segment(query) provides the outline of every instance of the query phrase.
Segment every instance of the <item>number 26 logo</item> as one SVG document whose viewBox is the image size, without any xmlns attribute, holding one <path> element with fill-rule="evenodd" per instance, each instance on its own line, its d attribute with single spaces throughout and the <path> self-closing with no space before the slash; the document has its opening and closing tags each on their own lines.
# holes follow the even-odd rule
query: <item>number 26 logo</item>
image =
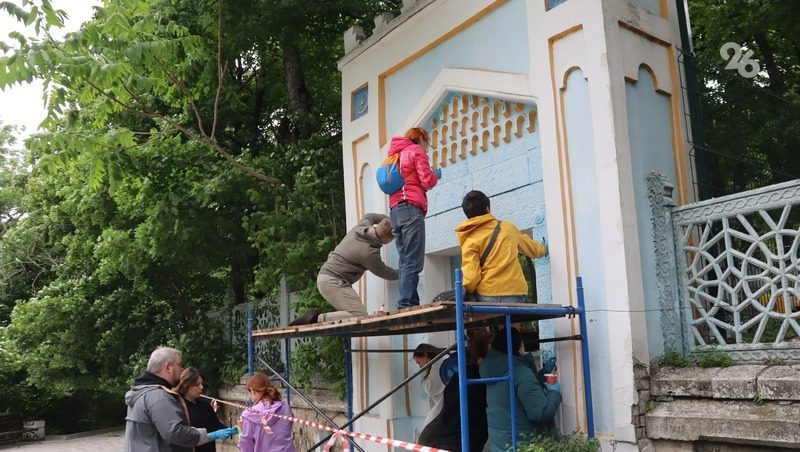
<svg viewBox="0 0 800 452">
<path fill-rule="evenodd" d="M 724 69 L 736 69 L 741 76 L 747 78 L 754 78 L 760 71 L 760 66 L 758 60 L 752 58 L 753 54 L 753 50 L 746 50 L 743 55 L 743 49 L 739 44 L 732 42 L 727 42 L 720 47 L 720 57 L 728 62 Z"/>
</svg>

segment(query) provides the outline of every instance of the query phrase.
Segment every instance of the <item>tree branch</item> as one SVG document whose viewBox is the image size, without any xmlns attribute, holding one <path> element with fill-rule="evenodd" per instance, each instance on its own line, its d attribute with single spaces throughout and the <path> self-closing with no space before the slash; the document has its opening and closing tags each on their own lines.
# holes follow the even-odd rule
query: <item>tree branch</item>
<svg viewBox="0 0 800 452">
<path fill-rule="evenodd" d="M 145 111 L 136 108 L 118 99 L 113 95 L 100 88 L 89 80 L 84 78 L 85 82 L 101 95 L 131 112 L 140 116 L 151 119 L 158 119 L 165 122 L 188 137 L 198 142 L 205 144 L 213 149 L 235 167 L 244 173 L 249 175 L 259 180 L 272 184 L 278 185 L 283 184 L 281 180 L 264 174 L 251 167 L 240 162 L 232 155 L 218 144 L 203 133 L 198 134 L 185 127 L 172 119 L 159 113 Z M 125 85 L 123 85 L 125 89 L 132 97 L 136 101 L 142 103 L 140 97 L 134 93 Z"/>
<path fill-rule="evenodd" d="M 222 37 L 222 0 L 218 0 L 218 19 L 217 42 L 217 61 L 218 83 L 213 106 L 213 119 L 210 139 L 215 140 L 215 134 L 218 116 L 218 106 L 225 73 L 227 67 L 227 63 L 226 61 L 224 68 L 221 62 L 222 56 L 222 47 L 221 43 Z"/>
<path fill-rule="evenodd" d="M 281 180 L 264 174 L 238 161 L 215 141 L 211 140 L 204 136 L 200 136 L 190 130 L 175 122 L 165 118 L 173 127 L 182 132 L 187 136 L 195 140 L 206 144 L 215 150 L 234 166 L 246 174 L 250 175 L 258 179 L 272 184 L 279 185 L 283 183 Z"/>
<path fill-rule="evenodd" d="M 198 124 L 198 128 L 203 135 L 207 136 L 203 126 L 201 116 L 190 90 L 176 77 L 171 74 L 166 68 L 166 64 L 158 59 L 162 69 L 169 80 L 178 87 L 181 92 L 186 95 Z"/>
<path fill-rule="evenodd" d="M 777 64 L 774 51 L 766 33 L 762 32 L 758 32 L 754 34 L 754 40 L 761 51 L 763 56 L 770 83 L 769 86 L 770 90 L 775 94 L 782 97 L 785 92 L 785 85 L 778 64 Z"/>
</svg>

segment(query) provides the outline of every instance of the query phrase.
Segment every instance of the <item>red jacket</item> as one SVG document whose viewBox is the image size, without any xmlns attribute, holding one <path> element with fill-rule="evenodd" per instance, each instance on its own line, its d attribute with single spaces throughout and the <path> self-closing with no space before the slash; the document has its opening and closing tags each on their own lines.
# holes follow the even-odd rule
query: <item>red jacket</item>
<svg viewBox="0 0 800 452">
<path fill-rule="evenodd" d="M 394 208 L 398 203 L 404 200 L 422 209 L 425 215 L 427 211 L 427 200 L 426 191 L 432 189 L 436 184 L 438 180 L 429 163 L 427 155 L 422 147 L 406 137 L 392 137 L 389 153 L 390 156 L 402 151 L 400 158 L 400 172 L 405 182 L 403 188 L 390 196 L 390 208 Z"/>
</svg>

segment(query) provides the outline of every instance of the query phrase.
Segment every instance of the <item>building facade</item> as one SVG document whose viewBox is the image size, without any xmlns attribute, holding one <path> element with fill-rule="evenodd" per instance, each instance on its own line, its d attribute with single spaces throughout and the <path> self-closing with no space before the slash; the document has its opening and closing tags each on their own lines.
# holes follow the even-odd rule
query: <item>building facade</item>
<svg viewBox="0 0 800 452">
<path fill-rule="evenodd" d="M 424 303 L 452 285 L 453 271 L 460 261 L 454 227 L 465 219 L 460 207 L 462 195 L 475 188 L 491 196 L 492 213 L 547 243 L 550 256 L 536 261 L 539 302 L 576 306 L 576 276 L 583 276 L 588 310 L 596 435 L 619 450 L 635 450 L 641 436 L 632 410 L 639 405 L 634 369 L 636 362 L 646 363 L 665 352 L 656 260 L 646 175 L 658 171 L 674 187 L 676 204 L 691 202 L 687 180 L 686 134 L 677 50 L 680 39 L 676 0 L 404 0 L 402 12 L 397 18 L 385 13 L 375 18 L 375 28 L 368 38 L 356 27 L 345 33 L 345 54 L 338 64 L 342 74 L 344 178 L 348 225 L 354 224 L 364 212 L 388 213 L 388 199 L 376 186 L 375 171 L 387 154 L 390 138 L 420 124 L 431 132 L 430 162 L 444 173 L 440 182 L 429 194 L 429 210 L 426 222 L 426 258 L 419 291 Z M 413 441 L 428 407 L 420 385 L 413 383 L 356 423 L 355 430 Z M 360 411 L 408 376 L 416 367 L 408 353 L 380 354 L 363 353 L 354 363 L 355 411 Z M 564 403 L 558 421 L 563 432 L 587 430 L 579 349 L 570 342 L 543 351 L 557 355 Z M 368 274 L 357 287 L 369 311 L 396 308 L 397 286 Z M 423 340 L 446 346 L 454 341 L 452 333 L 430 335 L 354 339 L 354 349 L 410 349 Z M 578 320 L 561 319 L 542 324 L 542 336 L 576 335 Z M 393 245 L 385 248 L 389 263 L 398 263 Z"/>
</svg>

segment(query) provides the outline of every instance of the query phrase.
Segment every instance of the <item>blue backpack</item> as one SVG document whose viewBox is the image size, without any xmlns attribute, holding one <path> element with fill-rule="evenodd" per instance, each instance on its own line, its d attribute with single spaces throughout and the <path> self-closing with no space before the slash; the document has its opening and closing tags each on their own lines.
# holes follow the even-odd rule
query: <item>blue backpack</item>
<svg viewBox="0 0 800 452">
<path fill-rule="evenodd" d="M 448 355 L 448 357 L 444 358 L 439 370 L 440 377 L 443 383 L 447 385 L 450 381 L 458 372 L 458 356 L 456 353 L 452 353 Z"/>
<path fill-rule="evenodd" d="M 393 194 L 403 188 L 404 180 L 400 172 L 400 151 L 386 158 L 383 163 L 378 169 L 376 173 L 376 177 L 379 188 L 386 194 L 389 195 Z"/>
</svg>

